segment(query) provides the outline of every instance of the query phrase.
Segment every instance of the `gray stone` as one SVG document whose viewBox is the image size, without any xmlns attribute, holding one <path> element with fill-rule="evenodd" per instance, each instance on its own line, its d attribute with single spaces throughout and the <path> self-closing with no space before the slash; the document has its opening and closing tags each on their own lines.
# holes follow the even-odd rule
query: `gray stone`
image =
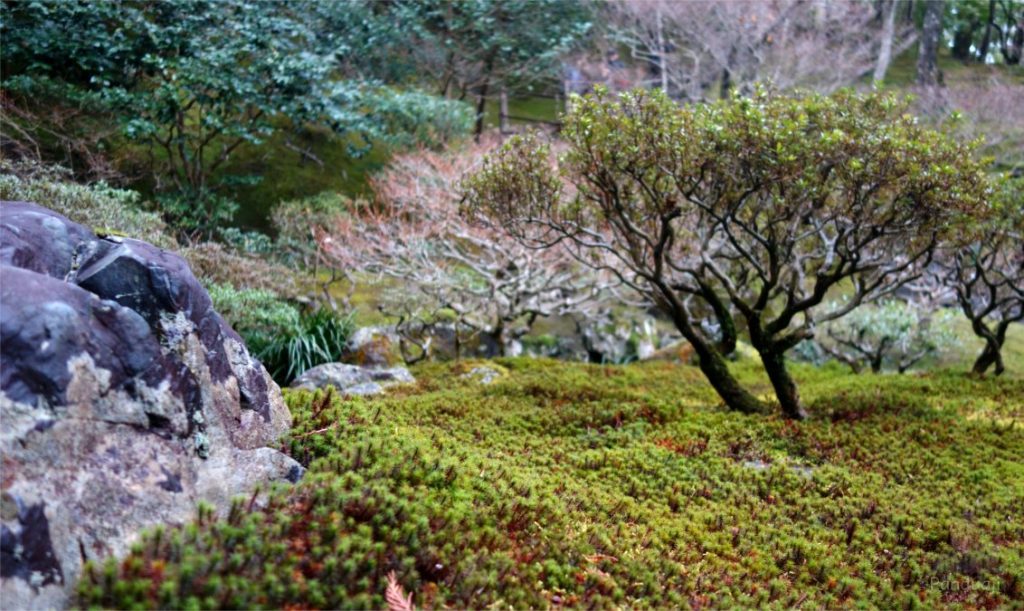
<svg viewBox="0 0 1024 611">
<path fill-rule="evenodd" d="M 398 384 L 414 383 L 415 379 L 405 367 L 381 368 L 365 367 L 342 363 L 328 363 L 307 370 L 292 382 L 292 387 L 310 390 L 332 386 L 343 394 L 360 395 L 378 394 L 388 387 Z"/>
<path fill-rule="evenodd" d="M 481 384 L 487 385 L 492 383 L 497 380 L 502 376 L 501 372 L 493 368 L 485 366 L 478 366 L 459 376 L 463 378 L 471 379 Z"/>
<path fill-rule="evenodd" d="M 384 391 L 384 387 L 375 382 L 368 382 L 348 387 L 340 391 L 345 395 L 356 396 L 372 396 L 382 394 Z"/>
<path fill-rule="evenodd" d="M 192 520 L 198 501 L 206 501 L 226 512 L 233 497 L 275 481 L 296 481 L 304 471 L 297 462 L 269 446 L 291 426 L 279 389 L 238 337 L 213 309 L 210 298 L 180 257 L 133 239 L 100 239 L 87 229 L 35 204 L 0 202 L 0 359 L 0 450 L 4 459 L 0 500 L 0 594 L 5 608 L 49 608 L 66 606 L 84 561 L 124 554 L 142 529 L 158 525 L 179 525 Z"/>
</svg>

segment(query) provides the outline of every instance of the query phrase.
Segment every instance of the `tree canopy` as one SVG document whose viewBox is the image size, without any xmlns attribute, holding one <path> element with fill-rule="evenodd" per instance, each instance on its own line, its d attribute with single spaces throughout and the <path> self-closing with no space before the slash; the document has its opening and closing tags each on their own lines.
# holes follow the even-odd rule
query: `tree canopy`
<svg viewBox="0 0 1024 611">
<path fill-rule="evenodd" d="M 578 100 L 562 131 L 569 147 L 553 167 L 548 147 L 531 138 L 514 138 L 466 184 L 467 210 L 502 225 L 534 248 L 566 243 L 582 263 L 593 262 L 592 253 L 601 253 L 615 260 L 608 268 L 660 307 L 694 346 L 704 372 L 731 408 L 747 411 L 759 409 L 762 403 L 734 382 L 722 357 L 734 348 L 738 324 L 744 326 L 759 353 L 786 416 L 804 415 L 796 388 L 784 365 L 784 353 L 813 334 L 816 323 L 841 316 L 866 300 L 880 298 L 921 273 L 939 240 L 965 219 L 982 212 L 988 185 L 980 164 L 971 159 L 971 147 L 921 125 L 906 112 L 906 102 L 890 94 L 842 91 L 830 96 L 784 97 L 762 89 L 748 99 L 679 107 L 659 92 L 635 91 L 614 97 L 602 92 Z M 847 307 L 819 314 L 820 303 L 835 290 L 849 291 Z M 701 331 L 700 318 L 713 318 L 714 336 Z"/>
</svg>

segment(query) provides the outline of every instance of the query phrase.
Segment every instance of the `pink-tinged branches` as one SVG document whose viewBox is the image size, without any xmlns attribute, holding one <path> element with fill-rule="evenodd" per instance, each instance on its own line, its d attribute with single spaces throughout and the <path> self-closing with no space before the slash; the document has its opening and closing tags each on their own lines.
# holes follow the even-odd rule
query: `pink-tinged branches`
<svg viewBox="0 0 1024 611">
<path fill-rule="evenodd" d="M 398 157 L 372 184 L 377 199 L 371 204 L 363 204 L 321 236 L 320 244 L 336 265 L 362 270 L 398 286 L 393 290 L 384 290 L 382 308 L 410 331 L 443 322 L 452 324 L 458 341 L 466 331 L 488 335 L 502 353 L 516 350 L 517 339 L 528 333 L 537 318 L 573 313 L 594 305 L 616 282 L 577 263 L 563 247 L 536 250 L 522 245 L 498 228 L 475 223 L 460 215 L 458 181 L 482 159 L 489 146 L 476 145 L 457 153 L 418 152 Z M 419 351 L 422 355 L 430 349 L 420 339 Z"/>
</svg>

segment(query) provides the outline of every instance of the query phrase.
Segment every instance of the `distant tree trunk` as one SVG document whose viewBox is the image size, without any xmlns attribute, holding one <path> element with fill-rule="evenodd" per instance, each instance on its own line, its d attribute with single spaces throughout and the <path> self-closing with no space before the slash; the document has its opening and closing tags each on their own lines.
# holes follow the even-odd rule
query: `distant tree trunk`
<svg viewBox="0 0 1024 611">
<path fill-rule="evenodd" d="M 925 11 L 919 48 L 919 55 L 917 65 L 917 83 L 922 86 L 932 87 L 939 85 L 939 74 L 937 60 L 938 50 L 942 33 L 942 19 L 946 0 L 928 0 L 925 5 Z"/>
<path fill-rule="evenodd" d="M 972 58 L 971 49 L 978 23 L 973 21 L 954 33 L 953 45 L 951 49 L 951 53 L 954 58 L 963 61 L 967 61 Z"/>
<path fill-rule="evenodd" d="M 661 89 L 663 93 L 668 94 L 668 72 L 666 62 L 666 44 L 664 40 L 662 7 L 660 3 L 656 3 L 656 31 L 658 50 L 657 48 L 658 58 L 658 67 L 661 84 Z"/>
<path fill-rule="evenodd" d="M 880 50 L 876 66 L 873 77 L 874 81 L 884 81 L 888 69 L 891 62 L 893 42 L 895 31 L 895 21 L 897 4 L 895 0 L 882 0 L 881 4 L 883 23 L 883 29 Z"/>
<path fill-rule="evenodd" d="M 906 10 L 902 18 L 904 22 L 908 23 L 912 23 L 914 20 L 914 0 L 910 0 L 905 2 Z"/>
<path fill-rule="evenodd" d="M 499 130 L 501 134 L 505 134 L 509 133 L 508 122 L 509 116 L 507 92 L 504 87 L 502 87 L 499 96 Z"/>
<path fill-rule="evenodd" d="M 479 142 L 484 129 L 486 104 L 488 92 L 497 49 L 489 55 L 485 64 L 484 71 L 483 81 L 478 94 L 477 113 L 474 134 L 475 141 Z"/>
<path fill-rule="evenodd" d="M 486 79 L 480 89 L 476 112 L 476 120 L 474 132 L 474 140 L 479 143 L 484 129 L 486 104 L 489 83 Z"/>
<path fill-rule="evenodd" d="M 985 33 L 978 51 L 977 59 L 982 62 L 985 62 L 988 54 L 991 41 L 992 30 L 994 26 L 995 12 L 995 4 L 996 0 L 990 0 L 989 3 L 988 13 L 985 30 Z"/>
<path fill-rule="evenodd" d="M 1017 23 L 1012 37 L 1007 35 L 1001 49 L 1004 60 L 1007 65 L 1015 66 L 1021 64 L 1022 58 L 1024 58 L 1024 16 Z"/>
</svg>

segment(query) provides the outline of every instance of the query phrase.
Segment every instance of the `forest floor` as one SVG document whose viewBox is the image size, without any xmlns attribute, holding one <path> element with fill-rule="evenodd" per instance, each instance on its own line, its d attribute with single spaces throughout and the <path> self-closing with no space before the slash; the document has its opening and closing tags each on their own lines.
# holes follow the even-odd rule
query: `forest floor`
<svg viewBox="0 0 1024 611">
<path fill-rule="evenodd" d="M 191 526 L 148 534 L 128 558 L 91 569 L 80 585 L 82 607 L 384 608 L 389 572 L 395 573 L 392 602 L 402 589 L 417 607 L 554 606 L 721 607 L 1012 607 L 1024 597 L 1024 379 L 980 379 L 949 371 L 912 375 L 853 375 L 835 366 L 793 368 L 812 418 L 803 422 L 786 421 L 774 414 L 742 415 L 725 411 L 696 368 L 662 361 L 623 366 L 584 365 L 537 359 L 505 359 L 429 365 L 414 368 L 419 383 L 392 389 L 386 397 L 359 399 L 285 391 L 296 422 L 284 448 L 310 469 L 298 486 L 273 492 L 267 509 L 241 501 L 225 520 L 203 515 Z M 771 390 L 755 363 L 732 365 L 745 385 L 768 398 Z M 479 383 L 473 367 L 494 368 L 499 376 L 490 384 Z"/>
</svg>

